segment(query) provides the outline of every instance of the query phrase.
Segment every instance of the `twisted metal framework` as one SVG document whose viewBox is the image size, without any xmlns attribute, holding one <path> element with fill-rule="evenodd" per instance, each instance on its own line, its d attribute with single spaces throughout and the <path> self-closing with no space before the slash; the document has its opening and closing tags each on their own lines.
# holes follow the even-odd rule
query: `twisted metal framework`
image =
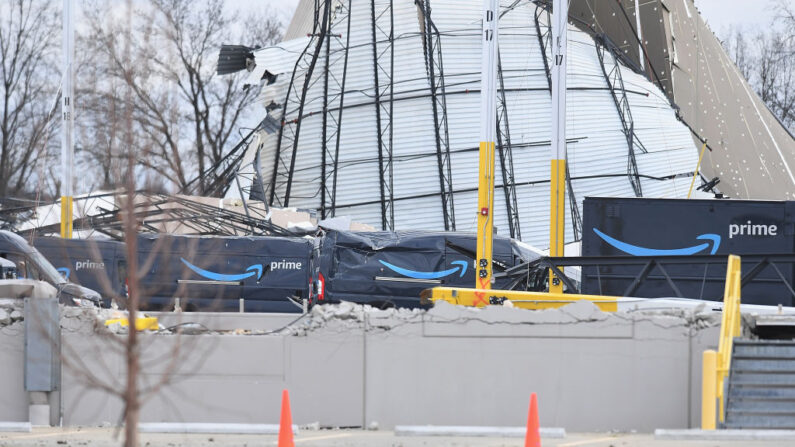
<svg viewBox="0 0 795 447">
<path fill-rule="evenodd" d="M 279 130 L 272 174 L 268 201 L 272 206 L 276 200 L 281 206 L 288 207 L 289 203 L 302 120 L 307 92 L 311 85 L 313 73 L 327 35 L 330 11 L 332 0 L 315 0 L 314 12 L 315 16 L 312 35 L 309 42 L 298 59 L 292 73 L 282 110 L 282 124 Z M 281 184 L 285 184 L 285 193 L 282 201 L 275 192 Z M 279 174 L 280 164 L 288 172 L 285 180 L 284 173 Z M 297 117 L 291 119 L 287 118 L 297 112 Z M 302 77 L 304 82 L 299 82 Z"/>
<path fill-rule="evenodd" d="M 497 129 L 496 133 L 497 139 L 497 147 L 499 155 L 505 200 L 510 236 L 512 238 L 521 239 L 520 222 L 516 192 L 513 158 L 507 107 L 502 67 L 498 49 L 498 65 L 497 70 L 499 85 L 497 104 Z"/>
<path fill-rule="evenodd" d="M 344 106 L 344 97 L 348 65 L 348 50 L 350 42 L 350 26 L 351 4 L 352 0 L 345 2 L 339 2 L 326 18 L 328 22 L 327 29 L 331 31 L 332 21 L 336 23 L 347 23 L 345 35 L 330 33 L 325 41 L 325 60 L 323 77 L 324 83 L 321 148 L 322 154 L 320 196 L 320 212 L 321 218 L 334 217 L 336 209 L 336 198 L 338 163 L 340 148 L 340 129 L 342 122 Z M 340 79 L 335 75 L 332 69 L 341 62 L 342 72 Z M 330 110 L 328 106 L 336 100 L 339 101 L 336 110 Z M 331 48 L 333 43 L 335 47 L 333 54 Z"/>
<path fill-rule="evenodd" d="M 445 85 L 440 34 L 431 17 L 431 11 L 430 0 L 422 0 L 421 9 L 424 20 L 424 51 L 426 70 L 429 81 L 434 125 L 437 161 L 444 226 L 446 231 L 456 231 L 450 150 Z"/>
<path fill-rule="evenodd" d="M 535 26 L 540 47 L 548 86 L 548 90 L 551 95 L 552 89 L 552 85 L 550 65 L 550 60 L 548 56 L 547 49 L 551 44 L 551 27 L 547 26 L 547 31 L 541 32 L 540 18 L 541 14 L 546 13 L 547 24 L 551 23 L 550 10 L 551 12 L 551 4 L 546 0 L 539 0 L 534 3 L 536 3 L 536 9 L 534 15 Z M 581 240 L 582 230 L 582 220 L 573 187 L 569 170 L 569 163 L 566 163 L 565 179 L 569 198 L 570 211 L 574 240 L 577 241 Z"/>
<path fill-rule="evenodd" d="M 272 223 L 268 220 L 251 216 L 180 196 L 175 196 L 137 192 L 135 198 L 132 214 L 139 225 L 137 231 L 143 233 L 162 233 L 165 228 L 173 228 L 178 224 L 181 234 L 234 236 L 247 235 L 266 235 L 287 236 L 304 235 L 286 229 Z M 124 221 L 122 217 L 127 210 L 124 206 L 115 205 L 111 208 L 100 208 L 97 214 L 74 220 L 75 230 L 93 230 L 118 240 L 124 240 Z M 61 223 L 57 223 L 21 231 L 21 235 L 45 235 L 59 232 Z M 101 196 L 80 198 L 84 200 Z M 116 194 L 108 194 L 109 197 Z"/>
<path fill-rule="evenodd" d="M 382 229 L 390 231 L 394 230 L 394 199 L 393 176 L 393 111 L 394 89 L 393 79 L 394 67 L 394 20 L 392 0 L 371 0 L 371 15 L 372 47 L 374 86 L 374 101 L 376 116 L 379 173 Z M 389 65 L 385 67 L 384 61 L 387 57 Z"/>
<path fill-rule="evenodd" d="M 640 141 L 635 136 L 634 123 L 621 72 L 616 51 L 620 51 L 606 36 L 600 35 L 596 40 L 596 48 L 601 68 L 618 113 L 628 146 L 627 174 L 636 197 L 642 197 L 642 187 L 636 161 L 635 150 L 636 144 L 643 154 L 648 152 Z M 609 71 L 605 65 L 605 52 L 609 52 L 612 58 L 612 65 Z"/>
<path fill-rule="evenodd" d="M 190 181 L 177 192 L 180 194 L 200 194 L 211 197 L 223 197 L 237 178 L 244 157 L 248 146 L 253 139 L 260 126 L 253 129 L 222 158 L 209 167 L 195 178 Z M 200 191 L 203 182 L 205 187 L 205 191 Z M 241 198 L 245 196 L 241 192 Z"/>
</svg>

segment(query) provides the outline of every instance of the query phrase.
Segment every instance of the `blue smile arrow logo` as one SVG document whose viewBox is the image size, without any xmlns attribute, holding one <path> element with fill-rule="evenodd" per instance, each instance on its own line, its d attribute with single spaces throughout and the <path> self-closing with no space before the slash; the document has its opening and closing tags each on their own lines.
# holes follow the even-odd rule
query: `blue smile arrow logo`
<svg viewBox="0 0 795 447">
<path fill-rule="evenodd" d="M 70 269 L 65 267 L 55 269 L 58 271 L 68 280 L 70 275 Z"/>
<path fill-rule="evenodd" d="M 637 246 L 620 241 L 602 232 L 596 228 L 592 228 L 594 232 L 607 243 L 619 250 L 634 256 L 661 256 L 692 255 L 698 253 L 706 249 L 712 244 L 712 248 L 709 254 L 715 254 L 720 246 L 721 240 L 721 236 L 717 234 L 709 233 L 698 235 L 695 239 L 709 241 L 697 245 L 676 249 L 656 249 Z"/>
<path fill-rule="evenodd" d="M 240 281 L 249 277 L 256 275 L 258 281 L 260 279 L 263 273 L 263 266 L 260 264 L 251 265 L 246 270 L 247 273 L 237 274 L 224 274 L 208 271 L 200 268 L 192 264 L 183 258 L 180 258 L 185 265 L 196 273 L 206 278 L 217 281 Z"/>
<path fill-rule="evenodd" d="M 467 261 L 454 261 L 450 263 L 459 265 L 453 268 L 441 271 L 431 272 L 422 272 L 405 269 L 394 265 L 382 260 L 379 260 L 380 263 L 397 273 L 415 279 L 438 279 L 452 274 L 460 270 L 460 277 L 463 277 L 467 269 Z"/>
</svg>

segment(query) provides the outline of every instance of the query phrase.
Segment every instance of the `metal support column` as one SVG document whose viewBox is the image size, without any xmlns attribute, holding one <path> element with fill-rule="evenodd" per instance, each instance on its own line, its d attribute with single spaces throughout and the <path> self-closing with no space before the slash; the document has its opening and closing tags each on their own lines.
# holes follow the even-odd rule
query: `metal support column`
<svg viewBox="0 0 795 447">
<path fill-rule="evenodd" d="M 508 219 L 509 231 L 511 238 L 521 239 L 520 221 L 516 191 L 513 158 L 507 107 L 502 67 L 500 56 L 498 51 L 497 60 L 497 71 L 499 82 L 498 100 L 496 105 L 497 109 L 496 135 L 503 183 L 503 189 L 505 197 L 506 214 Z"/>
<path fill-rule="evenodd" d="M 440 34 L 432 20 L 431 13 L 430 0 L 422 0 L 422 13 L 424 17 L 424 50 L 426 69 L 429 80 L 434 126 L 438 168 L 444 225 L 446 231 L 456 231 L 449 139 L 444 76 Z"/>
<path fill-rule="evenodd" d="M 322 154 L 320 198 L 320 210 L 321 218 L 331 217 L 335 215 L 337 174 L 340 143 L 340 132 L 344 107 L 344 98 L 348 64 L 348 51 L 350 39 L 350 9 L 352 0 L 345 2 L 340 2 L 334 11 L 330 11 L 328 27 L 329 31 L 325 47 L 323 123 L 321 145 Z M 345 35 L 334 34 L 332 28 L 332 20 L 338 23 L 346 23 Z M 340 62 L 342 66 L 341 78 L 335 73 Z"/>
<path fill-rule="evenodd" d="M 620 51 L 610 42 L 606 36 L 602 36 L 596 45 L 597 53 L 605 80 L 614 102 L 625 136 L 628 150 L 627 167 L 627 174 L 636 197 L 642 197 L 642 187 L 637 165 L 635 153 L 636 144 L 643 153 L 648 153 L 640 141 L 635 137 L 634 128 L 634 123 L 621 72 L 620 65 L 614 51 Z M 604 54 L 607 50 L 611 54 L 611 66 L 609 70 L 606 65 Z"/>
<path fill-rule="evenodd" d="M 551 95 L 552 89 L 552 84 L 550 62 L 547 51 L 551 44 L 551 16 L 548 3 L 545 3 L 546 7 L 542 7 L 538 2 L 534 16 L 535 25 L 545 71 L 549 90 Z M 565 172 L 565 178 L 569 200 L 570 214 L 575 242 L 581 239 L 582 229 L 582 220 L 572 182 L 568 163 Z M 546 14 L 547 25 L 547 31 L 542 33 L 541 29 L 540 18 L 541 14 Z"/>
<path fill-rule="evenodd" d="M 553 7 L 552 34 L 552 67 L 551 71 L 552 85 L 552 119 L 550 165 L 550 227 L 549 231 L 550 243 L 549 250 L 550 256 L 564 256 L 564 236 L 565 228 L 564 224 L 566 153 L 566 87 L 568 0 L 554 0 Z M 563 283 L 554 271 L 550 269 L 549 280 L 549 293 L 563 293 Z"/>
<path fill-rule="evenodd" d="M 498 34 L 498 16 L 499 0 L 484 0 L 482 23 L 481 102 L 481 115 L 479 157 L 479 172 L 476 269 L 477 273 L 475 289 L 491 289 L 492 278 L 494 185 L 496 116 L 496 89 Z M 487 298 L 482 294 L 476 294 L 477 300 L 474 305 L 488 304 Z"/>
<path fill-rule="evenodd" d="M 307 92 L 312 83 L 312 76 L 326 36 L 328 21 L 323 19 L 328 16 L 332 0 L 315 0 L 315 19 L 310 41 L 304 49 L 293 70 L 282 110 L 281 125 L 278 136 L 273 168 L 268 201 L 272 206 L 276 201 L 283 206 L 288 206 L 293 179 L 296 155 L 299 140 L 304 108 Z M 284 196 L 280 199 L 277 194 L 277 190 L 282 184 L 285 188 Z M 286 171 L 280 173 L 280 168 Z"/>
<path fill-rule="evenodd" d="M 376 115 L 381 212 L 382 230 L 394 230 L 394 200 L 393 177 L 393 103 L 394 87 L 393 82 L 394 60 L 394 22 L 392 0 L 375 0 L 371 0 L 372 55 L 373 59 L 374 87 L 374 100 Z M 388 68 L 383 62 L 388 57 Z M 380 4 L 377 11 L 376 1 Z"/>
<path fill-rule="evenodd" d="M 73 159 L 74 155 L 73 138 L 74 109 L 73 100 L 74 93 L 73 80 L 74 68 L 73 64 L 74 54 L 74 21 L 73 0 L 63 0 L 63 76 L 62 99 L 61 159 L 62 165 L 61 200 L 61 238 L 72 238 L 73 222 Z"/>
</svg>

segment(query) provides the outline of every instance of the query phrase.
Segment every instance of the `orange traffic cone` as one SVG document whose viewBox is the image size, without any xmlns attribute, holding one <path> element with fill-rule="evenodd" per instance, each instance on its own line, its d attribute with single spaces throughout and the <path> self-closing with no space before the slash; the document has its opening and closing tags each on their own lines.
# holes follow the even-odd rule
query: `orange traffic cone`
<svg viewBox="0 0 795 447">
<path fill-rule="evenodd" d="M 525 447 L 541 447 L 541 443 L 539 431 L 539 422 L 537 398 L 536 393 L 532 393 L 531 395 L 525 442 Z"/>
<path fill-rule="evenodd" d="M 288 391 L 284 388 L 282 396 L 282 401 L 278 442 L 278 447 L 295 447 L 293 436 L 291 413 L 290 408 Z"/>
</svg>

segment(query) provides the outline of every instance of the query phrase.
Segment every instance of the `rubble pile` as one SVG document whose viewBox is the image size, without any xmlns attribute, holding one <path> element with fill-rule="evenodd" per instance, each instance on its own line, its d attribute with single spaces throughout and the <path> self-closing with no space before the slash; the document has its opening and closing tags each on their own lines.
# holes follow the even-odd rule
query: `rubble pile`
<svg viewBox="0 0 795 447">
<path fill-rule="evenodd" d="M 0 299 L 0 328 L 6 327 L 23 320 L 24 319 L 23 306 L 23 301 L 15 299 Z"/>
</svg>

